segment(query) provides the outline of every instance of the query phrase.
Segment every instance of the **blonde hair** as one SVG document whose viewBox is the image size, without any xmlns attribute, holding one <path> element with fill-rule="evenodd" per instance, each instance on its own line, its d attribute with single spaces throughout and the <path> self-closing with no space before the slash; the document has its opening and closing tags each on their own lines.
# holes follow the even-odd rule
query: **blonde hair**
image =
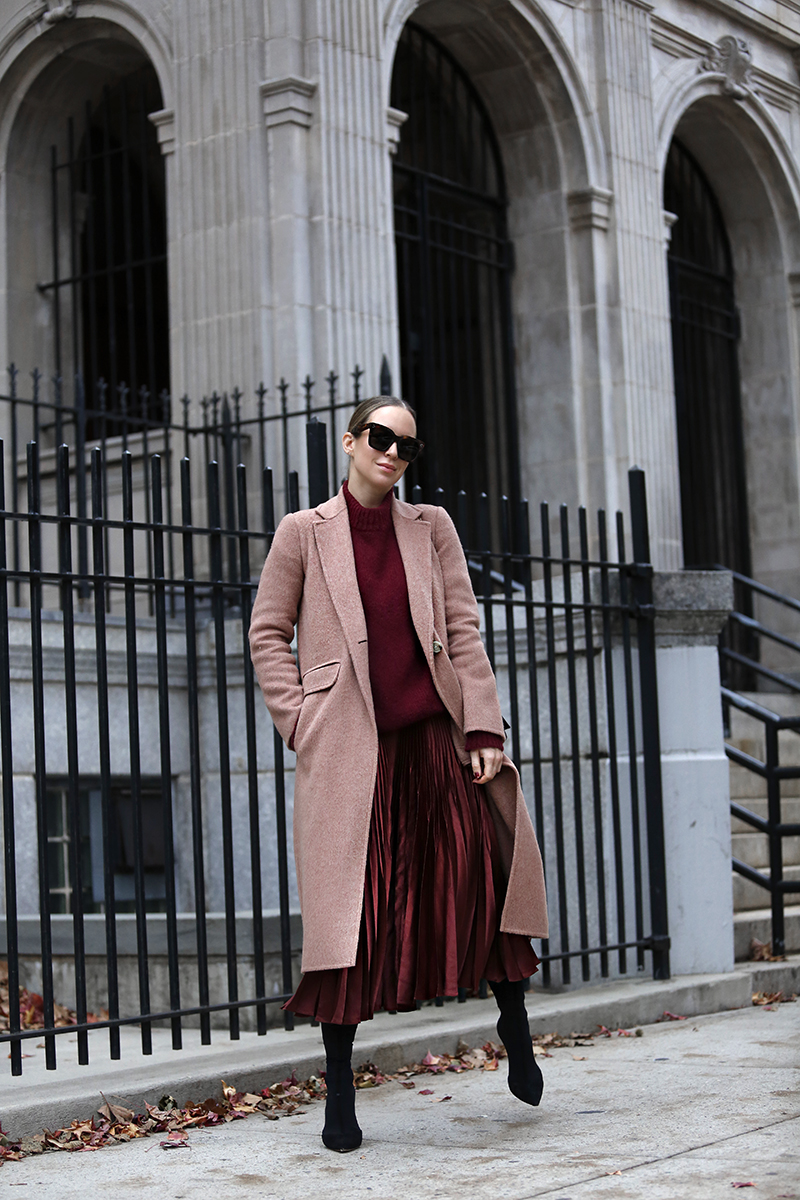
<svg viewBox="0 0 800 1200">
<path fill-rule="evenodd" d="M 397 407 L 408 411 L 416 421 L 416 412 L 407 402 L 398 397 L 386 396 L 376 396 L 364 400 L 357 406 L 350 418 L 347 431 L 355 436 L 363 431 L 364 426 L 368 423 L 372 413 L 383 407 Z"/>
</svg>

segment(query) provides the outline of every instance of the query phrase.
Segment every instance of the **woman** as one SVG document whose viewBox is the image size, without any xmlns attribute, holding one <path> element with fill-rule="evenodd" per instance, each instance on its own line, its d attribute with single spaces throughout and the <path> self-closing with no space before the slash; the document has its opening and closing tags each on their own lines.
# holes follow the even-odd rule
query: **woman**
<svg viewBox="0 0 800 1200">
<path fill-rule="evenodd" d="M 250 641 L 254 667 L 275 725 L 295 755 L 294 844 L 304 933 L 303 978 L 287 1009 L 321 1022 L 327 1061 L 327 1098 L 323 1143 L 335 1151 L 355 1150 L 363 1136 L 356 1120 L 351 1055 L 357 1025 L 380 1008 L 396 1012 L 489 980 L 500 1010 L 497 1031 L 509 1054 L 509 1089 L 525 1103 L 539 1104 L 543 1083 L 532 1049 L 524 1001 L 524 982 L 538 967 L 529 938 L 548 934 L 544 886 L 539 850 L 514 766 L 503 754 L 503 726 L 495 680 L 480 637 L 478 611 L 454 523 L 442 508 L 395 500 L 393 489 L 421 449 L 413 410 L 399 398 L 378 397 L 359 404 L 341 441 L 350 462 L 348 478 L 337 496 L 317 508 L 285 516 L 275 534 L 253 607 Z M 291 651 L 296 626 L 297 661 Z"/>
</svg>

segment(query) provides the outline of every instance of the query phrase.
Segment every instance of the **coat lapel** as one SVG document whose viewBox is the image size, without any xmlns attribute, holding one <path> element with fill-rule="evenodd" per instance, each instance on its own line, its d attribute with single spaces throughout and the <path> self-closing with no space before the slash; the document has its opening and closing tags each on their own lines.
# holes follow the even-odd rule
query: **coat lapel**
<svg viewBox="0 0 800 1200">
<path fill-rule="evenodd" d="M 366 622 L 357 579 L 351 533 L 343 492 L 316 509 L 320 519 L 313 524 L 314 536 L 328 590 L 340 621 L 353 663 L 357 678 L 369 712 L 374 717 L 374 710 L 370 681 Z"/>
<path fill-rule="evenodd" d="M 410 505 L 395 501 L 392 507 L 393 523 L 406 577 L 410 608 L 413 622 L 422 647 L 432 671 L 434 664 L 433 653 L 434 631 L 432 590 L 431 523 L 422 519 L 420 513 Z"/>
</svg>

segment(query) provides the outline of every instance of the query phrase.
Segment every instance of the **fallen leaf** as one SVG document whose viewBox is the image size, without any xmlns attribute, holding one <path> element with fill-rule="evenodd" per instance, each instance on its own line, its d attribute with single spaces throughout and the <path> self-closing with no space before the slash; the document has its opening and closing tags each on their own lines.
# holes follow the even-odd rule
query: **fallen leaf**
<svg viewBox="0 0 800 1200">
<path fill-rule="evenodd" d="M 772 952 L 772 947 L 770 942 L 762 942 L 754 937 L 751 941 L 749 949 L 749 957 L 751 961 L 786 961 L 786 955 L 774 955 Z"/>
<path fill-rule="evenodd" d="M 413 1080 L 411 1081 L 401 1081 L 401 1086 L 407 1089 L 415 1089 L 416 1085 Z"/>
<path fill-rule="evenodd" d="M 442 1097 L 436 1097 L 431 1101 L 434 1103 L 438 1103 L 451 1100 L 453 1096 L 449 1095 L 446 1095 Z"/>
<path fill-rule="evenodd" d="M 797 996 L 786 997 L 783 991 L 771 992 L 763 992 L 757 992 L 752 994 L 752 1004 L 755 1006 L 771 1006 L 794 1001 Z"/>
<path fill-rule="evenodd" d="M 754 1182 L 751 1181 L 747 1182 L 732 1182 L 731 1186 L 734 1188 L 744 1188 L 755 1187 L 756 1185 Z"/>
<path fill-rule="evenodd" d="M 121 1106 L 110 1104 L 102 1093 L 105 1103 L 96 1110 L 109 1121 L 120 1121 L 126 1123 L 130 1122 L 134 1116 L 134 1111 Z"/>
<path fill-rule="evenodd" d="M 176 1130 L 169 1133 L 166 1141 L 161 1141 L 160 1145 L 162 1149 L 184 1148 L 189 1148 L 188 1137 L 185 1132 Z"/>
<path fill-rule="evenodd" d="M 667 1020 L 672 1021 L 682 1021 L 687 1020 L 687 1017 L 673 1013 L 668 1010 L 664 1010 L 662 1017 L 658 1018 L 658 1021 L 663 1021 Z"/>
<path fill-rule="evenodd" d="M 620 1170 L 616 1170 L 614 1171 L 610 1171 L 605 1173 L 606 1175 L 611 1176 L 618 1176 L 622 1175 L 622 1171 Z"/>
<path fill-rule="evenodd" d="M 573 1054 L 572 1057 L 574 1061 L 586 1061 L 586 1056 L 578 1056 Z"/>
<path fill-rule="evenodd" d="M 434 1094 L 432 1089 L 423 1089 L 418 1092 L 418 1095 L 425 1096 Z"/>
</svg>

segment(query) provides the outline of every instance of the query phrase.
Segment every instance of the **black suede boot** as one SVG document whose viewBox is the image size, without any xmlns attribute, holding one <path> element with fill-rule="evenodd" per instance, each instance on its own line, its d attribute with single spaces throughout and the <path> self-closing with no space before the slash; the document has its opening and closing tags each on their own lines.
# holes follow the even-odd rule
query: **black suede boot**
<svg viewBox="0 0 800 1200">
<path fill-rule="evenodd" d="M 534 1057 L 525 1001 L 524 983 L 504 981 L 490 982 L 500 1011 L 500 1016 L 497 1023 L 497 1032 L 508 1054 L 508 1087 L 517 1098 L 536 1107 L 541 1099 L 544 1083 L 541 1071 Z"/>
<path fill-rule="evenodd" d="M 322 1134 L 323 1143 L 329 1149 L 340 1152 L 348 1152 L 358 1148 L 362 1141 L 362 1132 L 355 1117 L 355 1092 L 351 1063 L 352 1049 L 357 1025 L 341 1025 L 322 1023 L 321 1028 L 326 1054 L 326 1083 L 327 1093 L 324 1128 Z"/>
</svg>

